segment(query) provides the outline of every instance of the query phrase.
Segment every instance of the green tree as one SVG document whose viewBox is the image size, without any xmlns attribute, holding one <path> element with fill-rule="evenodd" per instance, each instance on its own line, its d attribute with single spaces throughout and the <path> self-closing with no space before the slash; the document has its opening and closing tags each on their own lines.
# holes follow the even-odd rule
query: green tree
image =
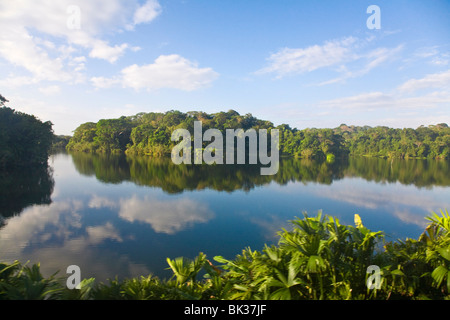
<svg viewBox="0 0 450 320">
<path fill-rule="evenodd" d="M 51 121 L 43 122 L 34 116 L 23 113 L 4 106 L 0 108 L 0 167 L 15 166 L 22 166 L 47 163 L 49 152 L 54 138 Z M 2 95 L 1 103 L 2 105 L 7 101 Z"/>
</svg>

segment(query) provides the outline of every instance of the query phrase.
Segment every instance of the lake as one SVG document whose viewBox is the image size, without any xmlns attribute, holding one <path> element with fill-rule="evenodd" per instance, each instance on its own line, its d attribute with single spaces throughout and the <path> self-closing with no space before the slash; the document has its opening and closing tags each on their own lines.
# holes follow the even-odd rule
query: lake
<svg viewBox="0 0 450 320">
<path fill-rule="evenodd" d="M 120 279 L 150 274 L 165 278 L 170 276 L 166 259 L 182 256 L 192 258 L 203 251 L 212 262 L 215 255 L 233 258 L 247 247 L 260 251 L 267 244 L 277 244 L 277 231 L 289 227 L 289 221 L 306 212 L 313 217 L 320 209 L 326 214 L 338 217 L 343 224 L 353 224 L 354 214 L 360 215 L 365 226 L 374 231 L 384 230 L 387 240 L 418 238 L 426 225 L 425 217 L 433 211 L 450 209 L 450 161 L 420 160 L 391 160 L 368 158 L 351 158 L 330 163 L 296 159 L 281 159 L 279 172 L 273 176 L 260 176 L 259 166 L 239 165 L 174 165 L 169 158 L 128 157 L 115 155 L 71 154 L 61 153 L 50 156 L 48 168 L 36 168 L 0 174 L 0 260 L 10 262 L 17 260 L 22 262 L 41 263 L 42 272 L 47 276 L 59 271 L 58 276 L 66 276 L 67 265 L 79 265 L 82 278 L 94 277 L 101 282 L 116 276 Z"/>
</svg>

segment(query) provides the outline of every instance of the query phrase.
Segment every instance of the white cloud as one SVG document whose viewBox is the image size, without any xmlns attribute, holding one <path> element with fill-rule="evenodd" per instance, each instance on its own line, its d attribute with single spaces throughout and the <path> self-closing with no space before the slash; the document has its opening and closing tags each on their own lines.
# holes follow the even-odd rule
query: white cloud
<svg viewBox="0 0 450 320">
<path fill-rule="evenodd" d="M 69 62 L 68 63 L 69 66 L 74 68 L 73 69 L 77 72 L 79 72 L 85 70 L 86 57 L 84 56 L 78 56 L 76 57 L 75 57 Z"/>
<path fill-rule="evenodd" d="M 119 84 L 126 88 L 154 90 L 165 88 L 170 88 L 188 91 L 199 89 L 207 86 L 217 78 L 218 74 L 210 68 L 199 68 L 197 64 L 176 54 L 170 55 L 161 55 L 151 64 L 139 66 L 135 64 L 125 68 L 121 72 L 120 76 L 111 78 L 99 77 L 95 77 L 91 78 L 92 84 L 98 88 L 106 88 L 114 85 Z"/>
<path fill-rule="evenodd" d="M 400 85 L 391 92 L 371 92 L 345 97 L 328 100 L 320 102 L 317 106 L 333 109 L 333 108 L 346 109 L 372 110 L 385 108 L 390 110 L 401 109 L 420 110 L 424 109 L 435 108 L 441 105 L 450 103 L 450 69 L 444 72 L 427 75 L 419 79 L 411 79 Z M 410 95 L 421 89 L 433 89 L 435 90 L 418 95 Z"/>
<path fill-rule="evenodd" d="M 405 83 L 398 87 L 398 90 L 405 92 L 413 92 L 421 89 L 430 88 L 439 88 L 443 89 L 445 88 L 450 89 L 450 69 L 440 73 L 429 74 L 424 77 L 420 79 L 412 79 L 405 82 Z"/>
<path fill-rule="evenodd" d="M 397 47 L 393 48 L 378 48 L 371 51 L 367 54 L 363 56 L 368 60 L 368 62 L 361 72 L 364 74 L 377 67 L 383 63 L 395 57 L 402 50 L 404 46 L 402 45 L 398 45 Z"/>
<path fill-rule="evenodd" d="M 446 49 L 441 46 L 434 46 L 430 47 L 423 47 L 416 49 L 412 57 L 413 58 L 406 59 L 407 62 L 418 63 L 417 60 L 421 59 L 423 61 L 434 66 L 447 66 L 450 62 L 450 52 L 446 51 Z"/>
<path fill-rule="evenodd" d="M 342 76 L 325 81 L 318 84 L 319 86 L 324 85 L 341 82 L 351 78 L 361 77 L 377 67 L 390 60 L 394 59 L 403 48 L 403 45 L 400 45 L 394 48 L 378 48 L 371 51 L 361 55 L 357 57 L 364 60 L 364 64 L 362 67 L 358 67 L 354 68 L 356 70 L 349 70 L 349 68 L 344 65 L 339 68 L 338 72 L 342 73 Z"/>
<path fill-rule="evenodd" d="M 106 42 L 104 41 L 95 41 L 91 51 L 90 50 L 89 56 L 93 58 L 103 59 L 109 61 L 110 63 L 114 63 L 115 62 L 124 54 L 125 50 L 129 47 L 128 44 L 123 44 L 112 47 Z"/>
<path fill-rule="evenodd" d="M 142 23 L 147 23 L 155 19 L 161 12 L 161 7 L 159 3 L 155 0 L 148 0 L 144 5 L 140 7 L 135 11 L 133 21 L 135 25 Z"/>
<path fill-rule="evenodd" d="M 0 22 L 0 27 L 2 31 L 0 35 L 0 56 L 13 65 L 22 67 L 28 71 L 39 81 L 43 80 L 54 81 L 68 81 L 73 77 L 64 68 L 62 58 L 54 58 L 50 56 L 49 52 L 37 44 L 34 37 L 29 34 L 24 27 L 16 27 L 13 25 L 4 25 Z"/>
<path fill-rule="evenodd" d="M 13 74 L 9 74 L 6 78 L 2 79 L 0 79 L 0 86 L 5 87 L 11 88 L 18 87 L 25 85 L 29 85 L 38 83 L 40 81 L 37 78 L 28 76 L 17 76 Z"/>
<path fill-rule="evenodd" d="M 85 79 L 79 74 L 85 69 L 85 60 L 80 60 L 80 56 L 88 56 L 91 58 L 102 59 L 114 64 L 128 50 L 137 50 L 127 43 L 111 44 L 102 37 L 126 30 L 128 25 L 149 22 L 161 13 L 161 8 L 157 0 L 151 0 L 141 6 L 138 0 L 80 0 L 76 1 L 68 0 L 16 0 L 14 1 L 0 1 L 0 56 L 10 64 L 22 68 L 29 73 L 34 80 L 25 82 L 24 85 L 41 81 L 78 82 Z M 77 21 L 77 27 L 73 27 L 72 21 Z M 69 9 L 74 7 L 79 9 L 74 11 Z M 80 55 L 80 51 L 88 52 Z M 12 79 L 20 80 L 17 76 Z"/>
<path fill-rule="evenodd" d="M 380 92 L 370 92 L 353 96 L 338 98 L 321 102 L 320 105 L 324 107 L 336 108 L 353 109 L 359 109 L 361 108 L 365 109 L 376 108 L 384 107 L 392 105 L 394 101 L 393 97 L 387 94 Z"/>
<path fill-rule="evenodd" d="M 357 39 L 352 37 L 349 37 L 342 40 L 327 41 L 324 45 L 316 45 L 305 48 L 296 48 L 298 49 L 285 48 L 271 55 L 268 59 L 270 65 L 256 72 L 259 74 L 270 73 L 276 73 L 278 78 L 291 74 L 309 72 L 320 68 L 332 66 L 342 63 L 351 59 L 355 59 L 352 48 Z"/>
<path fill-rule="evenodd" d="M 446 53 L 444 54 L 440 54 L 442 55 L 433 58 L 431 62 L 431 64 L 438 66 L 446 66 L 450 64 L 450 53 Z"/>
<path fill-rule="evenodd" d="M 303 48 L 285 48 L 273 54 L 267 59 L 270 65 L 257 71 L 256 74 L 274 73 L 278 79 L 288 75 L 308 73 L 323 68 L 329 68 L 341 75 L 335 78 L 321 82 L 319 85 L 325 85 L 340 82 L 350 78 L 359 77 L 366 74 L 375 68 L 390 60 L 394 59 L 403 48 L 403 44 L 393 48 L 387 48 L 381 47 L 369 50 L 366 49 L 370 42 L 374 41 L 375 37 L 371 37 L 364 39 L 360 39 L 353 37 L 348 37 L 341 40 L 333 40 L 325 42 L 323 45 L 316 45 Z"/>
<path fill-rule="evenodd" d="M 442 92 L 436 91 L 421 96 L 409 97 L 389 93 L 377 92 L 372 92 L 351 96 L 323 101 L 317 104 L 321 107 L 333 109 L 337 108 L 342 109 L 364 110 L 368 111 L 380 109 L 398 110 L 403 109 L 423 109 L 436 108 L 439 104 L 450 103 L 450 92 Z"/>
<path fill-rule="evenodd" d="M 103 89 L 111 87 L 121 82 L 119 80 L 115 78 L 97 77 L 92 77 L 90 80 L 92 83 L 94 87 Z"/>
<path fill-rule="evenodd" d="M 436 45 L 432 47 L 423 47 L 416 49 L 414 53 L 413 52 L 413 57 L 421 58 L 425 58 L 432 57 L 438 54 L 439 52 Z"/>
</svg>

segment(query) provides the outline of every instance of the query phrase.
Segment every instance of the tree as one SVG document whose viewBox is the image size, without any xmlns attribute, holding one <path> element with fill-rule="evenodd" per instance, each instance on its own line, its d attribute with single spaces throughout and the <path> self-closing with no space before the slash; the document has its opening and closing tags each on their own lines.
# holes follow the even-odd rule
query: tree
<svg viewBox="0 0 450 320">
<path fill-rule="evenodd" d="M 1 107 L 5 106 L 5 103 L 10 101 L 7 100 L 7 99 L 0 94 L 0 105 Z"/>
<path fill-rule="evenodd" d="M 4 103 L 8 101 L 4 97 L 0 95 L 0 104 L 4 106 L 0 110 L 0 167 L 23 166 L 46 163 L 48 158 L 49 153 L 54 137 L 51 121 L 43 122 L 34 116 L 19 112 L 5 106 Z"/>
<path fill-rule="evenodd" d="M 387 158 L 427 158 L 434 159 L 439 158 L 448 159 L 450 155 L 450 129 L 446 124 L 442 123 L 437 125 L 426 127 L 398 129 L 389 128 L 385 126 L 372 127 L 368 126 L 349 126 L 342 124 L 336 129 L 325 129 L 309 128 L 300 130 L 290 127 L 287 123 L 276 126 L 280 133 L 280 151 L 283 155 L 314 159 L 341 158 L 351 155 L 358 156 L 369 156 Z M 172 110 L 165 113 L 140 113 L 134 116 L 101 120 L 97 123 L 82 124 L 76 131 L 68 146 L 68 150 L 107 152 L 119 152 L 154 155 L 168 155 L 173 145 L 170 138 L 173 131 L 180 128 L 188 130 L 193 135 L 194 121 L 201 121 L 203 130 L 213 128 L 222 131 L 229 129 L 257 130 L 274 128 L 273 122 L 258 119 L 249 113 L 244 115 L 232 110 L 210 114 L 199 111 L 190 111 L 186 113 Z"/>
</svg>

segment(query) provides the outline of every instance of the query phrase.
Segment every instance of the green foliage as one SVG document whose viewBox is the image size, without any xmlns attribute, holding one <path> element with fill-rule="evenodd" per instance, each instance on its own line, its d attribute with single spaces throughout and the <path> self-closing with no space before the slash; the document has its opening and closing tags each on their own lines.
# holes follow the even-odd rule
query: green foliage
<svg viewBox="0 0 450 320">
<path fill-rule="evenodd" d="M 355 226 L 341 224 L 337 218 L 318 213 L 314 218 L 304 213 L 304 217 L 291 220 L 291 230 L 284 229 L 279 232 L 279 245 L 265 246 L 260 252 L 246 248 L 232 260 L 217 255 L 214 259 L 219 265 L 213 265 L 202 252 L 194 260 L 183 257 L 167 260 L 174 277 L 164 281 L 150 275 L 120 281 L 116 279 L 97 284 L 93 278 L 82 280 L 79 290 L 69 290 L 52 276 L 46 279 L 40 273 L 38 265 L 23 268 L 18 261 L 11 264 L 0 264 L 0 299 L 144 300 L 262 300 L 299 300 L 306 299 L 343 300 L 406 299 L 410 300 L 433 299 L 450 299 L 450 228 L 450 216 L 446 210 L 428 217 L 430 223 L 419 239 L 384 243 L 383 232 L 374 232 L 365 227 L 360 217 L 355 214 Z M 372 265 L 381 267 L 381 288 L 369 290 L 366 285 L 368 277 L 367 268 Z M 203 279 L 199 279 L 200 272 L 204 274 Z"/>
<path fill-rule="evenodd" d="M 0 107 L 3 107 L 7 101 L 8 103 L 9 101 L 7 99 L 0 94 Z"/>
<path fill-rule="evenodd" d="M 269 129 L 274 127 L 271 122 L 259 120 L 248 114 L 242 116 L 231 110 L 226 113 L 222 112 L 214 114 L 208 114 L 204 112 L 192 112 L 184 113 L 172 110 L 165 113 L 142 113 L 129 117 L 122 117 L 118 119 L 107 119 L 101 120 L 97 123 L 86 123 L 81 125 L 75 130 L 74 135 L 67 146 L 67 150 L 72 151 L 95 152 L 124 152 L 128 154 L 158 156 L 170 155 L 172 148 L 177 144 L 171 141 L 171 135 L 175 129 L 186 129 L 194 135 L 194 121 L 202 121 L 202 126 L 204 131 L 210 128 L 217 128 L 221 130 L 242 128 L 246 130 L 251 128 L 256 129 Z"/>
<path fill-rule="evenodd" d="M 89 122 L 81 125 L 75 130 L 73 135 L 66 147 L 69 150 L 87 152 L 91 151 L 93 152 L 97 150 L 97 145 L 93 142 L 95 137 L 97 128 L 95 123 Z"/>
<path fill-rule="evenodd" d="M 431 274 L 435 287 L 450 295 L 450 214 L 446 211 L 441 211 L 441 216 L 435 213 L 429 218 L 431 222 L 429 230 L 433 230 L 433 236 L 425 236 L 427 243 L 426 259 L 432 266 L 434 268 Z"/>
<path fill-rule="evenodd" d="M 4 107 L 0 107 L 0 168 L 23 167 L 31 165 L 42 164 L 47 162 L 48 156 L 53 140 L 52 122 L 40 122 L 35 116 L 16 111 L 3 105 L 7 100 L 0 96 L 0 105 Z"/>
<path fill-rule="evenodd" d="M 381 238 L 381 232 L 371 232 L 363 227 L 344 226 L 339 223 L 338 219 L 324 216 L 320 213 L 315 217 L 309 217 L 305 214 L 303 219 L 292 220 L 292 230 L 284 230 L 279 233 L 280 237 L 279 246 L 265 247 L 261 253 L 253 252 L 249 249 L 233 261 L 227 261 L 220 257 L 215 260 L 225 264 L 220 267 L 230 271 L 227 276 L 234 283 L 237 293 L 232 297 L 243 299 L 342 299 L 345 291 L 344 297 L 364 298 L 366 290 L 365 285 L 366 269 L 375 259 L 374 251 L 377 239 Z"/>
<path fill-rule="evenodd" d="M 39 264 L 35 264 L 30 267 L 26 266 L 21 266 L 19 262 L 16 261 L 10 265 L 6 264 L 0 264 L 0 300 L 48 300 L 59 299 L 64 289 L 57 280 L 52 276 L 48 278 L 44 278 L 41 273 Z"/>
<path fill-rule="evenodd" d="M 66 147 L 72 137 L 71 136 L 61 135 L 55 135 L 53 140 L 51 148 L 51 152 L 57 152 L 66 150 Z"/>
<path fill-rule="evenodd" d="M 125 152 L 129 154 L 157 156 L 168 155 L 176 144 L 170 140 L 173 130 L 181 128 L 186 129 L 193 135 L 194 121 L 201 121 L 203 130 L 214 128 L 223 131 L 229 129 L 278 129 L 280 133 L 280 154 L 309 159 L 325 159 L 330 162 L 349 155 L 359 155 L 388 158 L 411 158 L 448 159 L 450 155 L 450 128 L 445 124 L 432 125 L 428 127 L 422 126 L 416 129 L 394 129 L 381 126 L 372 128 L 367 126 L 362 127 L 342 125 L 333 129 L 324 129 L 310 128 L 299 130 L 284 124 L 275 127 L 272 122 L 255 118 L 251 114 L 241 115 L 233 110 L 211 114 L 195 111 L 184 113 L 172 110 L 165 113 L 142 113 L 129 117 L 122 117 L 118 119 L 101 120 L 97 123 L 86 123 L 81 125 L 75 130 L 74 135 L 67 146 L 67 150 L 90 152 Z"/>
<path fill-rule="evenodd" d="M 388 158 L 417 158 L 448 159 L 450 148 L 450 128 L 445 124 L 439 124 L 426 127 L 422 126 L 414 130 L 410 128 L 398 129 L 394 129 L 382 126 L 373 128 L 367 127 L 345 127 L 344 135 L 350 154 L 357 155 L 361 155 L 376 156 Z"/>
<path fill-rule="evenodd" d="M 188 282 L 193 283 L 196 281 L 196 277 L 199 272 L 203 266 L 206 260 L 206 255 L 200 252 L 199 256 L 192 261 L 186 258 L 182 257 L 177 258 L 174 260 L 167 258 L 167 262 L 172 270 L 176 279 L 178 284 L 182 284 Z"/>
</svg>

